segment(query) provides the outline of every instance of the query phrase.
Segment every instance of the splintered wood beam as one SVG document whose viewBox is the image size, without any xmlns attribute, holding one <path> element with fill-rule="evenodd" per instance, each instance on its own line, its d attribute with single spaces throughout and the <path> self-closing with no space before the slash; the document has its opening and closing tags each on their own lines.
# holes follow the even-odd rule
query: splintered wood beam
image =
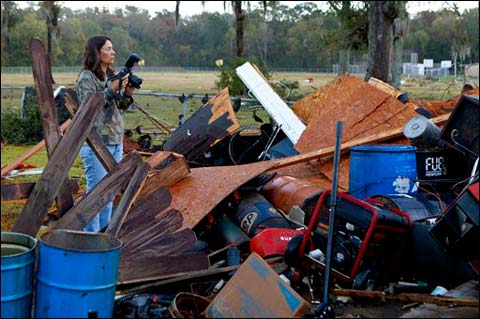
<svg viewBox="0 0 480 319">
<path fill-rule="evenodd" d="M 3 203 L 9 201 L 16 201 L 20 200 L 27 199 L 31 193 L 36 183 L 26 183 L 6 184 L 2 184 L 1 189 L 1 202 Z M 79 185 L 77 181 L 70 179 L 67 184 L 69 191 L 73 194 L 77 193 L 79 189 Z"/>
<path fill-rule="evenodd" d="M 25 153 L 10 164 L 7 165 L 1 168 L 1 177 L 5 176 L 13 170 L 15 169 L 21 164 L 32 156 L 39 151 L 44 147 L 45 147 L 45 139 L 44 139 L 35 145 Z M 63 133 L 71 123 L 72 121 L 71 119 L 67 119 L 60 127 L 61 132 Z"/>
<path fill-rule="evenodd" d="M 140 191 L 142 186 L 145 181 L 150 170 L 150 166 L 143 161 L 138 164 L 124 193 L 120 202 L 115 210 L 114 210 L 112 218 L 105 232 L 113 236 L 117 236 L 121 226 L 125 219 L 133 203 L 137 197 Z"/>
<path fill-rule="evenodd" d="M 100 94 L 96 93 L 88 96 L 84 101 L 80 110 L 67 131 L 56 147 L 43 172 L 36 184 L 16 222 L 12 229 L 13 232 L 19 232 L 34 236 L 36 235 L 48 210 L 68 175 L 68 172 L 81 147 L 93 125 L 94 119 L 98 114 L 103 104 L 103 99 Z"/>
<path fill-rule="evenodd" d="M 51 228 L 56 229 L 83 230 L 88 223 L 98 212 L 104 208 L 107 203 L 113 200 L 118 193 L 124 190 L 135 170 L 143 161 L 139 155 L 132 151 L 126 155 L 119 164 L 104 177 L 98 184 Z"/>
<path fill-rule="evenodd" d="M 87 143 L 95 154 L 107 172 L 112 170 L 117 164 L 117 163 L 113 156 L 108 149 L 94 128 L 90 132 L 87 137 Z M 68 93 L 64 95 L 65 106 L 73 118 L 79 107 L 77 101 Z"/>
<path fill-rule="evenodd" d="M 50 72 L 49 63 L 43 43 L 40 39 L 33 37 L 30 43 L 30 54 L 35 87 L 38 99 L 39 111 L 43 129 L 47 151 L 48 158 L 50 159 L 61 138 L 61 132 L 58 123 L 58 119 L 55 101 L 53 95 L 52 80 L 52 76 Z M 57 209 L 62 215 L 74 205 L 73 197 L 67 187 L 67 178 L 66 176 L 62 186 L 61 186 L 56 199 Z"/>
<path fill-rule="evenodd" d="M 403 136 L 403 127 L 393 129 L 380 133 L 370 135 L 366 137 L 354 139 L 344 143 L 342 143 L 341 148 L 342 152 L 346 151 L 355 146 L 372 143 L 378 143 Z M 333 155 L 334 151 L 334 146 L 330 147 L 327 147 L 314 151 L 298 155 L 276 160 L 276 165 L 268 170 L 273 170 L 296 164 Z M 445 124 L 451 114 L 449 113 L 430 119 L 433 124 L 440 125 Z"/>
</svg>

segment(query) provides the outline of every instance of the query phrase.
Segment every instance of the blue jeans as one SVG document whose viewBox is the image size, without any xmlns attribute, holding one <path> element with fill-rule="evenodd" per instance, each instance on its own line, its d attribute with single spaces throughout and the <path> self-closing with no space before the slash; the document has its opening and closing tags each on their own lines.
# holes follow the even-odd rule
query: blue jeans
<svg viewBox="0 0 480 319">
<path fill-rule="evenodd" d="M 107 172 L 91 148 L 86 144 L 84 144 L 79 152 L 85 168 L 86 182 L 86 193 L 89 193 L 106 174 L 107 176 Z M 113 208 L 113 203 L 109 202 L 89 223 L 84 229 L 84 231 L 91 232 L 97 232 L 104 228 L 110 222 Z M 123 144 L 119 144 L 117 145 L 106 145 L 109 151 L 117 162 L 121 162 L 123 151 Z"/>
</svg>

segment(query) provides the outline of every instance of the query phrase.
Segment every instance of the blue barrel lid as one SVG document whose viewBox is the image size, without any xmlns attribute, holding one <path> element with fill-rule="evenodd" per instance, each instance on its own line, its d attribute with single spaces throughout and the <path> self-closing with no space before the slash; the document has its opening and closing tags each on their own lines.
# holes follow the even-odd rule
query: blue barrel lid
<svg viewBox="0 0 480 319">
<path fill-rule="evenodd" d="M 401 152 L 416 151 L 416 147 L 415 146 L 399 144 L 371 144 L 367 145 L 362 145 L 351 147 L 350 151 L 378 152 Z"/>
</svg>

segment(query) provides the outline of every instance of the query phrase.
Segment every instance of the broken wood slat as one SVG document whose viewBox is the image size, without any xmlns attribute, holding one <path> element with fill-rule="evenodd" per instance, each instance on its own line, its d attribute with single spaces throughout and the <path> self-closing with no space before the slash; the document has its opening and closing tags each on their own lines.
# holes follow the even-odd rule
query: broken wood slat
<svg viewBox="0 0 480 319">
<path fill-rule="evenodd" d="M 199 252 L 190 252 L 179 255 L 170 255 L 153 257 L 133 258 L 128 259 L 128 260 L 121 258 L 119 265 L 119 269 L 118 284 L 127 284 L 144 282 L 146 280 L 152 277 L 166 276 L 182 272 L 186 272 L 204 270 L 209 267 L 209 262 L 208 257 L 205 253 Z"/>
<path fill-rule="evenodd" d="M 61 137 L 61 133 L 58 122 L 58 118 L 55 101 L 53 95 L 52 80 L 52 76 L 50 72 L 49 61 L 42 41 L 38 38 L 32 37 L 30 44 L 30 54 L 32 65 L 33 76 L 38 100 L 38 108 L 42 124 L 48 159 L 51 157 Z M 67 182 L 67 176 L 58 192 L 56 200 L 57 208 L 60 214 L 63 214 L 71 208 L 74 204 L 73 197 L 66 186 Z"/>
<path fill-rule="evenodd" d="M 117 207 L 113 212 L 112 218 L 105 232 L 111 235 L 116 237 L 120 228 L 126 217 L 133 203 L 137 197 L 143 184 L 145 181 L 150 170 L 150 166 L 143 161 L 138 164 L 128 185 L 124 193 L 120 202 Z"/>
<path fill-rule="evenodd" d="M 5 176 L 13 170 L 40 150 L 45 146 L 45 139 L 41 139 L 43 140 L 41 141 L 35 145 L 24 154 L 18 158 L 13 162 L 10 164 L 4 166 L 1 170 L 1 177 Z M 60 127 L 60 131 L 63 133 L 71 123 L 72 121 L 71 119 L 67 119 Z"/>
<path fill-rule="evenodd" d="M 33 183 L 26 183 L 6 184 L 2 184 L 1 189 L 1 199 L 2 203 L 13 200 L 18 200 L 27 199 L 31 193 L 36 183 L 32 182 Z M 74 194 L 78 192 L 79 188 L 78 181 L 69 179 L 67 185 L 70 193 Z"/>
<path fill-rule="evenodd" d="M 207 151 L 210 147 L 229 134 L 239 128 L 239 125 L 232 108 L 228 93 L 228 89 L 224 89 L 206 104 L 200 108 L 179 127 L 174 131 L 164 145 L 163 149 L 181 154 L 188 160 L 192 160 Z"/>
<path fill-rule="evenodd" d="M 122 160 L 114 169 L 107 173 L 107 175 L 69 211 L 51 228 L 55 229 L 82 230 L 98 212 L 104 208 L 106 204 L 113 200 L 118 193 L 124 190 L 137 166 L 143 162 L 140 156 L 134 152 L 130 152 Z"/>
<path fill-rule="evenodd" d="M 402 136 L 403 132 L 403 127 L 393 129 L 380 133 L 373 134 L 369 136 L 351 140 L 347 142 L 341 144 L 341 151 L 348 151 L 351 147 L 371 143 L 379 143 L 391 139 L 397 138 Z M 332 155 L 334 151 L 334 146 L 331 147 L 327 147 L 314 151 L 309 152 L 307 153 L 289 157 L 283 159 L 275 160 L 277 164 L 269 170 L 288 166 Z M 447 120 L 451 114 L 445 114 L 430 120 L 435 124 L 440 125 L 444 124 Z"/>
<path fill-rule="evenodd" d="M 51 205 L 53 200 L 57 195 L 63 183 L 67 177 L 68 171 L 73 163 L 88 133 L 93 125 L 94 119 L 98 114 L 103 104 L 103 100 L 100 94 L 90 94 L 82 103 L 82 107 L 73 121 L 70 128 L 59 142 L 28 199 L 26 204 L 12 229 L 13 232 L 19 232 L 27 234 L 31 236 L 35 236 L 41 226 L 43 218 L 47 213 L 48 209 Z"/>
<path fill-rule="evenodd" d="M 120 228 L 120 231 L 117 236 L 124 241 L 124 245 L 127 245 L 132 236 L 135 236 L 142 228 L 150 226 L 149 224 L 154 220 L 155 216 L 166 208 L 170 206 L 171 200 L 171 196 L 168 190 L 164 188 L 158 188 L 148 196 L 136 200 L 126 219 Z M 167 222 L 174 225 L 173 229 L 171 231 L 178 229 L 182 226 L 183 220 L 182 215 L 175 211 L 175 215 L 171 216 L 167 219 L 162 218 L 158 222 Z M 159 232 L 166 228 L 168 229 L 167 225 L 158 225 Z"/>
<path fill-rule="evenodd" d="M 249 62 L 247 62 L 236 69 L 236 73 L 242 81 L 256 97 L 278 125 L 281 125 L 281 129 L 287 136 L 291 142 L 295 145 L 305 129 L 305 125 L 292 110 L 278 95 L 265 80 L 262 74 L 257 71 Z"/>
<path fill-rule="evenodd" d="M 190 168 L 187 162 L 183 156 L 179 157 L 173 157 L 173 162 L 170 163 L 165 167 L 158 171 L 153 172 L 144 184 L 141 190 L 141 195 L 140 193 L 139 198 L 143 198 L 147 196 L 157 189 L 161 187 L 167 187 L 174 184 L 190 174 Z"/>
<path fill-rule="evenodd" d="M 112 170 L 117 164 L 117 163 L 113 156 L 108 149 L 103 141 L 94 128 L 92 128 L 87 137 L 87 143 L 90 147 L 101 163 L 107 172 Z M 72 117 L 74 117 L 78 109 L 78 104 L 73 96 L 71 96 L 72 92 L 67 92 L 64 96 L 65 106 L 69 112 Z"/>
<path fill-rule="evenodd" d="M 474 299 L 466 299 L 429 295 L 427 294 L 411 293 L 387 294 L 382 291 L 371 291 L 348 289 L 333 289 L 333 294 L 337 296 L 346 296 L 358 298 L 364 298 L 380 300 L 394 300 L 410 302 L 416 302 L 427 303 L 446 306 L 451 305 L 473 307 L 479 307 L 479 301 Z"/>
<path fill-rule="evenodd" d="M 125 249 L 143 244 L 145 242 L 150 242 L 166 233 L 171 233 L 181 228 L 183 223 L 183 216 L 179 211 L 171 209 L 162 214 L 162 218 L 155 219 L 155 217 L 148 219 L 145 223 L 139 224 L 136 220 L 133 228 L 131 223 L 124 223 L 127 225 L 121 229 L 123 232 L 119 233 L 119 238 L 123 241 Z M 131 228 L 131 232 L 126 232 L 129 225 Z M 151 216 L 152 212 L 147 215 Z M 154 212 L 158 212 L 158 210 L 154 210 Z"/>
<path fill-rule="evenodd" d="M 255 163 L 233 166 L 225 166 L 194 168 L 191 171 L 190 175 L 170 186 L 168 188 L 172 196 L 171 208 L 179 210 L 185 219 L 184 223 L 184 227 L 193 228 L 217 205 L 230 194 L 240 186 L 271 168 L 277 163 L 274 161 L 263 161 Z"/>
<path fill-rule="evenodd" d="M 159 119 L 154 115 L 150 113 L 142 106 L 137 103 L 135 103 L 136 108 L 138 108 L 141 112 L 147 116 L 154 125 L 164 133 L 169 134 L 171 133 L 171 130 L 162 123 L 161 124 L 161 120 Z"/>
</svg>

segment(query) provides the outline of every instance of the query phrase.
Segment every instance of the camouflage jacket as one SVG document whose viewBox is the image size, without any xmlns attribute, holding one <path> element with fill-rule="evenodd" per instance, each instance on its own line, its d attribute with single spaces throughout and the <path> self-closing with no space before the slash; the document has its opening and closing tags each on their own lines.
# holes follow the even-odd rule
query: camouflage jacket
<svg viewBox="0 0 480 319">
<path fill-rule="evenodd" d="M 99 114 L 95 120 L 94 126 L 97 132 L 100 136 L 105 144 L 110 145 L 115 145 L 123 143 L 124 127 L 124 120 L 123 116 L 124 112 L 133 102 L 133 98 L 122 93 L 115 93 L 111 88 L 111 82 L 106 80 L 104 81 L 99 80 L 90 70 L 83 70 L 79 75 L 76 81 L 76 89 L 77 95 L 81 103 L 91 92 L 98 92 L 102 94 L 105 103 Z"/>
</svg>

